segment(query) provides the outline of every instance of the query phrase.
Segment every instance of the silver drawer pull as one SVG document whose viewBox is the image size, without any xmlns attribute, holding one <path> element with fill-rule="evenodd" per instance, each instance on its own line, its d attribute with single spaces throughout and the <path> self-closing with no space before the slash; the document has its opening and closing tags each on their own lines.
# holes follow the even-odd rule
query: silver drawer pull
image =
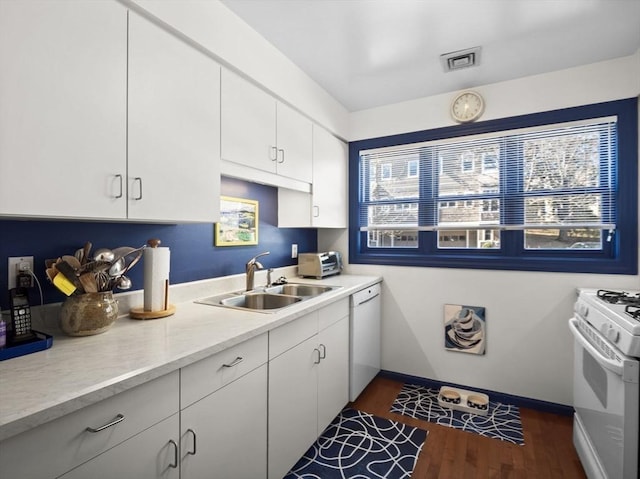
<svg viewBox="0 0 640 479">
<path fill-rule="evenodd" d="M 178 455 L 179 455 L 177 443 L 173 440 L 172 439 L 168 442 L 173 446 L 174 450 L 174 458 L 173 462 L 169 464 L 169 468 L 177 468 L 178 466 Z"/>
<path fill-rule="evenodd" d="M 86 431 L 93 433 L 96 433 L 106 429 L 115 425 L 123 421 L 125 418 L 122 414 L 118 414 L 113 421 L 110 422 L 104 425 L 97 428 L 88 427 L 87 426 Z"/>
<path fill-rule="evenodd" d="M 319 347 L 320 348 L 322 348 L 321 353 L 320 359 L 325 359 L 326 357 L 326 346 L 324 344 L 320 344 Z"/>
<path fill-rule="evenodd" d="M 195 455 L 197 452 L 197 439 L 196 434 L 194 430 L 189 428 L 188 430 L 187 428 L 187 433 L 191 433 L 193 437 L 193 446 L 192 450 L 188 451 L 187 454 L 188 455 Z"/>
<path fill-rule="evenodd" d="M 235 366 L 242 362 L 245 359 L 242 357 L 238 356 L 237 358 L 230 363 L 221 365 L 226 368 L 230 368 Z"/>
</svg>

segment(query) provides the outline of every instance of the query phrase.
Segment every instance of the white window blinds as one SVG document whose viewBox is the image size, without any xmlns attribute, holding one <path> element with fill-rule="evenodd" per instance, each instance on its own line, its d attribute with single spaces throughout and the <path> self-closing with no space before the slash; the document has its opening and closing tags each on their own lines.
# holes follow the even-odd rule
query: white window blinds
<svg viewBox="0 0 640 479">
<path fill-rule="evenodd" d="M 596 228 L 603 230 L 614 230 L 616 221 L 616 116 L 567 123 L 367 150 L 360 151 L 360 193 L 359 226 L 362 231 L 480 230 Z"/>
</svg>

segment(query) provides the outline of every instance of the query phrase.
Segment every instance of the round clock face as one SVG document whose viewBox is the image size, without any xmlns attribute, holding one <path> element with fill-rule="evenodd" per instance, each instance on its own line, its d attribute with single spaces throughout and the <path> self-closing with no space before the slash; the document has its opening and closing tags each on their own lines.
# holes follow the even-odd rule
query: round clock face
<svg viewBox="0 0 640 479">
<path fill-rule="evenodd" d="M 451 105 L 451 114 L 454 120 L 461 123 L 474 121 L 480 117 L 484 109 L 484 102 L 482 97 L 477 92 L 467 91 L 459 94 L 455 97 Z"/>
</svg>

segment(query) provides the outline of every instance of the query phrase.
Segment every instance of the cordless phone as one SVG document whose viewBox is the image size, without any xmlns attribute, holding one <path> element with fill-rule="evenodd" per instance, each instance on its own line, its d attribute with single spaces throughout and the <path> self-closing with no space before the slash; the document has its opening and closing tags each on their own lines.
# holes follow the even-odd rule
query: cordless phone
<svg viewBox="0 0 640 479">
<path fill-rule="evenodd" d="M 10 302 L 11 324 L 7 335 L 9 342 L 18 343 L 33 339 L 34 335 L 31 329 L 31 312 L 28 297 L 28 292 L 27 288 L 21 287 L 10 289 Z"/>
</svg>

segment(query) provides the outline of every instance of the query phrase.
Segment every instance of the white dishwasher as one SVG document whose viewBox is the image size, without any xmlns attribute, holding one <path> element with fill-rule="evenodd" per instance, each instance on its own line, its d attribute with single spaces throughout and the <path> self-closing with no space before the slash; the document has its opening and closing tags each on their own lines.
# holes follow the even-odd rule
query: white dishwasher
<svg viewBox="0 0 640 479">
<path fill-rule="evenodd" d="M 380 296 L 381 290 L 379 283 L 355 293 L 351 296 L 350 325 L 350 355 L 349 388 L 349 400 L 353 402 L 381 369 L 381 300 Z"/>
</svg>

